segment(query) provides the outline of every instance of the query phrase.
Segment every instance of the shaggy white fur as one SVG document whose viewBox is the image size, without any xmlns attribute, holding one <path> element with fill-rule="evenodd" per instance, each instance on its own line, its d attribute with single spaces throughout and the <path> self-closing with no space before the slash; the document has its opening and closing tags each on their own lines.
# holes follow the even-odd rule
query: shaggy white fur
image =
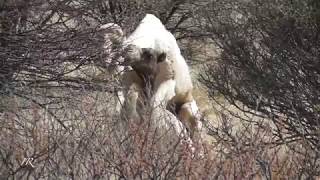
<svg viewBox="0 0 320 180">
<path fill-rule="evenodd" d="M 164 109 L 168 103 L 182 104 L 181 111 L 178 116 L 185 119 L 181 120 L 186 122 L 186 126 L 193 126 L 189 130 L 197 129 L 201 126 L 199 120 L 199 110 L 193 98 L 192 93 L 193 86 L 188 66 L 181 53 L 175 38 L 165 27 L 158 18 L 151 14 L 147 14 L 136 29 L 124 42 L 124 46 L 134 45 L 140 48 L 150 48 L 160 52 L 166 53 L 166 60 L 157 64 L 157 74 L 154 82 L 154 96 L 152 99 L 153 108 L 160 108 Z M 189 123 L 186 121 L 192 121 L 193 123 Z M 173 77 L 171 76 L 173 71 Z M 159 110 L 156 110 L 157 113 Z"/>
<path fill-rule="evenodd" d="M 137 46 L 141 48 L 151 48 L 161 52 L 165 52 L 167 56 L 166 61 L 159 63 L 158 66 L 159 72 L 154 83 L 155 89 L 157 89 L 156 94 L 156 100 L 160 99 L 168 101 L 171 99 L 164 99 L 164 97 L 171 97 L 166 94 L 166 91 L 161 88 L 159 90 L 160 85 L 169 79 L 166 79 L 168 71 L 168 66 L 174 70 L 174 79 L 176 82 L 174 89 L 176 95 L 186 94 L 193 89 L 190 73 L 188 66 L 185 60 L 182 56 L 179 48 L 175 38 L 164 26 L 158 18 L 151 14 L 147 14 L 133 33 L 125 40 L 124 44 L 127 45 L 131 44 Z M 160 86 L 165 88 L 166 86 Z"/>
</svg>

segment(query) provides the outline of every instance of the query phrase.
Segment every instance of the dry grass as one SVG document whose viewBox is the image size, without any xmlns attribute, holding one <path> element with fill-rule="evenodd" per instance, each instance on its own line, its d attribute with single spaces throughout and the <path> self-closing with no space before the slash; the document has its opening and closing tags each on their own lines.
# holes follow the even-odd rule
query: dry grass
<svg viewBox="0 0 320 180">
<path fill-rule="evenodd" d="M 110 94 L 99 92 L 78 91 L 74 92 L 68 91 L 65 95 L 71 99 L 66 98 L 58 104 L 52 105 L 47 105 L 45 109 L 35 104 L 13 96 L 6 98 L 9 108 L 1 113 L 1 127 L 0 144 L 1 160 L 0 173 L 2 178 L 17 179 L 139 179 L 268 179 L 304 179 L 308 177 L 307 170 L 316 169 L 317 161 L 312 163 L 313 155 L 299 143 L 275 146 L 272 142 L 272 128 L 266 123 L 261 120 L 254 123 L 239 121 L 235 124 L 236 118 L 232 117 L 223 111 L 216 113 L 216 119 L 208 124 L 209 128 L 203 132 L 206 138 L 194 144 L 197 150 L 193 154 L 184 141 L 169 141 L 149 128 L 149 123 L 147 119 L 141 123 L 134 121 L 123 121 L 117 114 Z M 28 165 L 21 165 L 23 159 L 28 157 L 34 158 L 33 168 Z M 64 129 L 57 121 L 57 117 L 69 129 Z"/>
</svg>

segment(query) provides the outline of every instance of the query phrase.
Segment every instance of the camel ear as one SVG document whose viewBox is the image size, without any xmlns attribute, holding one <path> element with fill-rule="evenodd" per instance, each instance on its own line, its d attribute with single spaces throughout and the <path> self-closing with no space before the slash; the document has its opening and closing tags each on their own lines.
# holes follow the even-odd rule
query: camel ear
<svg viewBox="0 0 320 180">
<path fill-rule="evenodd" d="M 166 59 L 166 52 L 165 54 L 164 52 L 160 54 L 157 59 L 157 63 L 160 63 L 165 61 Z"/>
</svg>

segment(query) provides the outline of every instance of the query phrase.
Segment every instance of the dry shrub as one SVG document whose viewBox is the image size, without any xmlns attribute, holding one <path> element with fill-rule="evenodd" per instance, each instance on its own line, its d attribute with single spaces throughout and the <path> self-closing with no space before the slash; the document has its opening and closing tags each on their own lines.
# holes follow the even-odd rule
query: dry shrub
<svg viewBox="0 0 320 180">
<path fill-rule="evenodd" d="M 0 179 L 315 179 L 320 176 L 319 145 L 319 104 L 318 97 L 319 71 L 318 67 L 319 43 L 319 4 L 316 0 L 300 1 L 209 1 L 205 0 L 197 1 L 184 0 L 174 1 L 105 0 L 91 1 L 70 0 L 50 2 L 37 0 L 31 1 L 12 0 L 0 2 L 0 56 L 2 61 L 0 72 Z M 195 153 L 191 153 L 187 143 L 163 138 L 150 127 L 150 119 L 147 111 L 143 121 L 125 120 L 120 116 L 116 104 L 117 98 L 114 90 L 121 88 L 114 74 L 107 76 L 100 69 L 116 65 L 111 60 L 116 59 L 120 53 L 117 48 L 112 52 L 104 50 L 105 41 L 96 30 L 101 24 L 112 22 L 118 23 L 129 34 L 146 12 L 156 14 L 181 43 L 182 51 L 189 60 L 213 59 L 205 85 L 209 88 L 209 96 L 216 96 L 217 90 L 235 105 L 240 101 L 252 108 L 240 108 L 247 113 L 239 115 L 239 111 L 215 104 L 210 106 L 219 109 L 216 116 L 205 123 L 208 134 L 204 133 L 205 139 L 195 143 Z M 103 78 L 79 77 L 67 77 L 72 74 L 83 73 L 92 67 L 96 67 Z M 199 42 L 206 42 L 205 47 L 189 51 Z M 252 116 L 252 109 L 262 111 L 268 116 L 260 117 L 256 110 Z M 33 158 L 32 165 L 23 163 L 25 158 Z M 269 110 L 275 105 L 277 112 L 270 115 Z M 279 78 L 277 82 L 269 81 L 273 77 Z M 210 50 L 218 44 L 219 50 Z M 300 103 L 306 99 L 312 103 Z M 291 79 L 295 80 L 295 85 L 291 83 Z M 260 107 L 255 107 L 260 100 Z M 296 106 L 287 107 L 288 103 Z M 268 100 L 274 99 L 275 104 Z"/>
<path fill-rule="evenodd" d="M 20 179 L 27 178 L 43 179 L 48 178 L 88 179 L 121 178 L 127 179 L 148 178 L 182 179 L 203 176 L 202 169 L 207 158 L 192 153 L 186 142 L 182 138 L 177 141 L 168 140 L 165 134 L 161 134 L 151 129 L 147 113 L 144 121 L 127 120 L 121 119 L 114 108 L 114 102 L 110 100 L 113 95 L 101 92 L 91 92 L 84 90 L 82 91 L 68 91 L 67 95 L 73 94 L 73 98 L 62 102 L 60 106 L 56 104 L 52 105 L 48 104 L 43 108 L 37 104 L 12 96 L 7 99 L 13 104 L 9 111 L 2 113 L 1 120 L 3 124 L 1 128 L 1 161 L 0 172 L 2 178 Z M 24 158 L 33 158 L 33 167 L 29 164 L 22 164 Z M 56 121 L 57 118 L 66 128 Z"/>
<path fill-rule="evenodd" d="M 157 132 L 151 128 L 148 112 L 145 112 L 144 121 L 138 121 L 133 119 L 123 120 L 115 113 L 114 104 L 111 98 L 114 95 L 101 92 L 91 92 L 84 90 L 79 92 L 68 92 L 75 98 L 64 102 L 63 106 L 47 105 L 45 109 L 36 104 L 24 101 L 18 98 L 10 97 L 11 105 L 10 111 L 2 113 L 1 119 L 4 123 L 1 127 L 1 177 L 11 179 L 16 178 L 21 179 L 25 178 L 46 179 L 128 179 L 258 179 L 263 178 L 267 179 L 274 178 L 303 179 L 308 177 L 308 172 L 313 169 L 316 173 L 317 163 L 317 157 L 299 143 L 284 145 L 277 145 L 273 144 L 272 126 L 266 123 L 262 119 L 254 118 L 252 122 L 235 121 L 234 117 L 224 111 L 215 122 L 215 126 L 206 123 L 210 140 L 195 142 L 195 153 L 191 152 L 186 142 L 182 138 L 178 141 L 168 140 L 166 136 Z M 25 157 L 35 158 L 32 163 L 35 167 L 21 164 Z M 63 128 L 54 118 L 59 118 L 68 129 Z M 57 116 L 52 116 L 49 111 Z M 27 109 L 21 109 L 22 105 Z"/>
</svg>

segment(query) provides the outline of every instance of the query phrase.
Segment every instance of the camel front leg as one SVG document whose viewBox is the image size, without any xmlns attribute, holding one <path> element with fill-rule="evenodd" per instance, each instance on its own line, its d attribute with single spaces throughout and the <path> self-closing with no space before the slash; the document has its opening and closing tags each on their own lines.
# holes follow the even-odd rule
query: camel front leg
<svg viewBox="0 0 320 180">
<path fill-rule="evenodd" d="M 160 84 L 156 89 L 156 91 L 153 97 L 152 98 L 151 103 L 152 101 L 152 107 L 155 108 L 160 107 L 160 106 L 164 108 L 165 109 L 168 102 L 169 101 L 175 96 L 175 87 L 176 83 L 175 80 L 171 79 L 169 79 Z"/>
<path fill-rule="evenodd" d="M 178 116 L 179 118 L 183 123 L 188 128 L 190 132 L 190 136 L 194 139 L 195 138 L 200 138 L 201 136 L 202 123 L 201 122 L 201 114 L 199 109 L 194 99 L 190 102 L 187 102 L 182 105 L 180 111 L 179 109 Z"/>
</svg>

